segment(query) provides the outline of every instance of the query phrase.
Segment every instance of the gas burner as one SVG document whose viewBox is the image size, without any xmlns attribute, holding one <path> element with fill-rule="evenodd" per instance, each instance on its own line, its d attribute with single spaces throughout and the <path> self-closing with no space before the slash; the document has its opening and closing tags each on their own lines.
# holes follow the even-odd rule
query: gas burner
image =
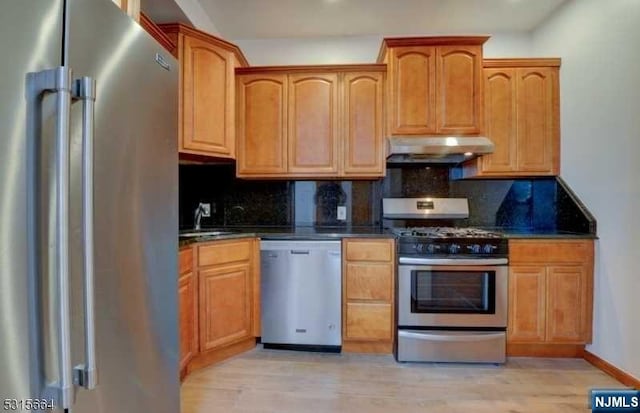
<svg viewBox="0 0 640 413">
<path fill-rule="evenodd" d="M 443 239 L 450 238 L 500 238 L 504 237 L 500 233 L 492 232 L 476 228 L 437 227 L 415 227 L 411 228 L 399 228 L 393 229 L 393 233 L 399 236 L 425 237 L 428 238 L 439 238 Z"/>
</svg>

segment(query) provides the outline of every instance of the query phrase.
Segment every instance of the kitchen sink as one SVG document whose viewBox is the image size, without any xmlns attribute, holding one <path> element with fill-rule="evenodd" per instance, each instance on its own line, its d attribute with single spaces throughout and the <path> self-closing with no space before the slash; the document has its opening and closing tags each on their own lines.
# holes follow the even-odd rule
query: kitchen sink
<svg viewBox="0 0 640 413">
<path fill-rule="evenodd" d="M 203 237 L 211 237 L 229 235 L 233 234 L 235 232 L 229 231 L 221 231 L 218 230 L 214 231 L 197 231 L 180 233 L 179 236 L 180 238 Z"/>
</svg>

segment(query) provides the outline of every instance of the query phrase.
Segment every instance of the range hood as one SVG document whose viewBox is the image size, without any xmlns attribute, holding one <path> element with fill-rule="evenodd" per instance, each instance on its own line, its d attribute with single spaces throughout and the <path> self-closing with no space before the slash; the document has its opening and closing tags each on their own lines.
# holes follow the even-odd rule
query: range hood
<svg viewBox="0 0 640 413">
<path fill-rule="evenodd" d="M 471 137 L 419 136 L 395 136 L 388 138 L 389 148 L 387 162 L 396 163 L 432 163 L 457 164 L 476 157 L 483 154 L 488 154 L 493 152 L 495 146 L 491 140 L 485 137 L 481 137 L 475 136 Z"/>
</svg>

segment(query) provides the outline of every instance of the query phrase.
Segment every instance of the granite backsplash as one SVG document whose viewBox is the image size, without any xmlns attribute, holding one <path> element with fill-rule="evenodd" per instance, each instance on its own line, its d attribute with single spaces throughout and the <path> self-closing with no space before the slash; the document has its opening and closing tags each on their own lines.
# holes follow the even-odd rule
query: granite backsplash
<svg viewBox="0 0 640 413">
<path fill-rule="evenodd" d="M 400 165 L 389 165 L 385 179 L 370 181 L 255 181 L 236 179 L 234 165 L 180 165 L 180 228 L 193 228 L 194 212 L 199 202 L 211 203 L 211 218 L 202 218 L 202 227 L 235 226 L 303 226 L 330 227 L 419 225 L 453 225 L 498 228 L 520 231 L 560 231 L 595 234 L 595 220 L 560 178 L 451 180 L 448 166 Z M 468 219 L 451 221 L 411 222 L 390 222 L 382 219 L 381 201 L 383 197 L 463 197 L 469 199 L 470 215 Z M 338 220 L 338 207 L 344 207 L 346 218 Z"/>
</svg>

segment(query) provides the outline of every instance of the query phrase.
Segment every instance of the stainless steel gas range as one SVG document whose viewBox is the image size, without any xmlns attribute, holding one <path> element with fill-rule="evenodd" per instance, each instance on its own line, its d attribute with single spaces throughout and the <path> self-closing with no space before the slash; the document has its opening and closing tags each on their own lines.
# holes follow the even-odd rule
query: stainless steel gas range
<svg viewBox="0 0 640 413">
<path fill-rule="evenodd" d="M 459 227 L 428 227 L 396 227 L 391 229 L 398 237 L 398 273 L 397 304 L 398 323 L 396 357 L 398 361 L 466 362 L 501 363 L 505 362 L 506 346 L 508 268 L 508 241 L 498 233 L 473 228 Z M 438 223 L 434 219 L 463 218 L 468 216 L 467 199 L 416 198 L 397 200 L 385 199 L 383 205 L 385 219 L 409 219 L 413 222 L 421 216 L 419 223 L 430 224 Z"/>
</svg>

